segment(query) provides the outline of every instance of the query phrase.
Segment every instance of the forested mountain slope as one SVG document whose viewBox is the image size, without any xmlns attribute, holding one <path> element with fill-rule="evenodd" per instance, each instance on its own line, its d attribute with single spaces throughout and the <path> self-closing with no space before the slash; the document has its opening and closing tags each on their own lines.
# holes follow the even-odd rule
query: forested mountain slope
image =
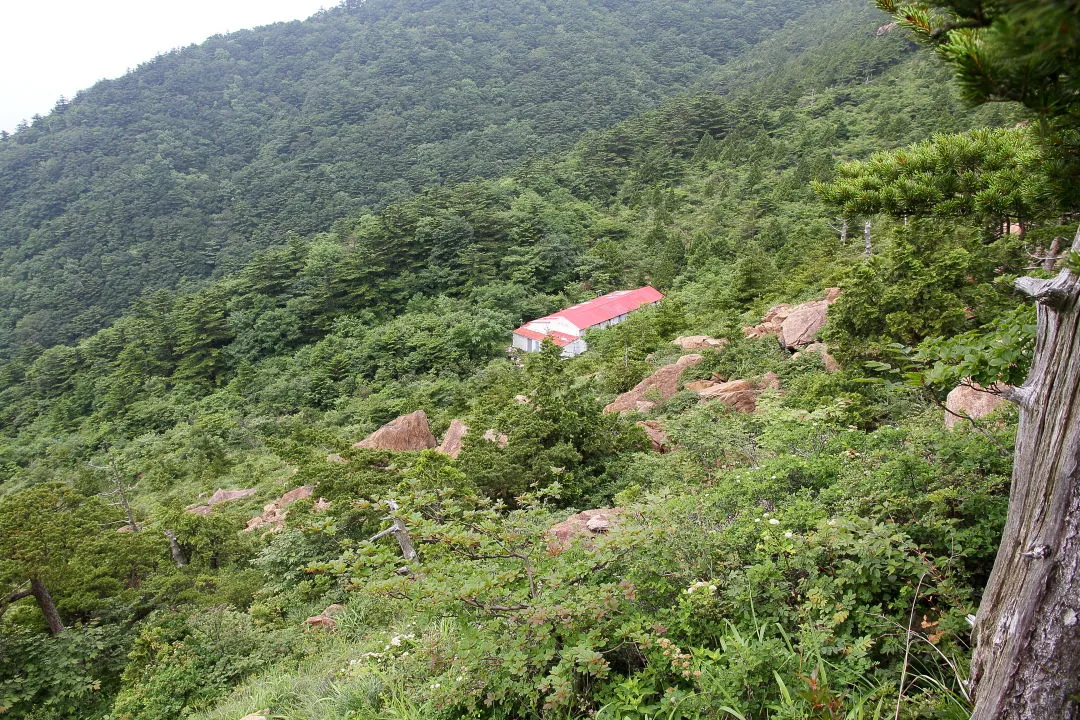
<svg viewBox="0 0 1080 720">
<path fill-rule="evenodd" d="M 567 148 L 585 130 L 603 128 L 658 104 L 819 4 L 781 0 L 656 3 L 643 0 L 491 3 L 477 0 L 374 0 L 342 5 L 308 19 L 234 33 L 158 57 L 121 78 L 101 82 L 0 143 L 0 354 L 27 342 L 47 346 L 91 333 L 119 314 L 143 289 L 168 287 L 238 267 L 257 249 L 283 242 L 290 231 L 303 235 L 326 229 L 339 217 L 405 197 L 423 187 L 500 174 L 525 157 Z"/>
<path fill-rule="evenodd" d="M 984 357 L 977 338 L 990 331 L 1013 333 L 991 358 L 1009 379 L 1023 374 L 1031 310 L 1000 279 L 1024 271 L 1032 241 L 1005 233 L 995 213 L 909 221 L 827 203 L 811 187 L 835 178 L 837 161 L 924 140 L 936 131 L 1016 125 L 1012 110 L 964 108 L 944 71 L 858 3 L 841 0 L 765 42 L 734 69 L 694 77 L 695 92 L 581 138 L 567 152 L 523 162 L 501 177 L 435 187 L 336 219 L 329 231 L 293 237 L 194 292 L 148 294 L 111 326 L 75 343 L 17 355 L 0 372 L 0 705 L 14 718 L 234 719 L 265 708 L 264 716 L 317 720 L 572 718 L 854 717 L 963 718 L 967 625 L 990 569 L 1006 506 L 1013 416 L 952 432 L 944 429 L 938 384 L 918 390 L 896 379 L 934 363 L 917 357 Z M 646 282 L 663 289 L 667 302 L 589 338 L 590 352 L 565 362 L 549 351 L 513 363 L 504 352 L 515 324 L 605 291 Z M 602 413 L 605 404 L 684 352 L 670 342 L 679 334 L 724 336 L 729 344 L 707 349 L 682 381 L 744 380 L 759 387 L 772 372 L 781 389 L 759 393 L 756 413 L 737 412 L 684 387 L 641 414 Z M 742 332 L 775 303 L 817 299 L 834 285 L 843 288 L 823 332 L 842 369 Z M 353 444 L 388 420 L 421 409 L 438 437 L 458 418 L 470 427 L 459 456 L 359 449 Z M 559 553 L 546 530 L 578 509 L 621 506 L 623 529 Z M 396 500 L 421 555 L 407 569 L 384 530 L 387 498 Z M 312 488 L 275 531 L 243 529 L 299 488 Z M 47 587 L 66 630 L 51 636 L 32 588 Z M 638 419 L 664 428 L 672 452 L 652 453 Z M 302 623 L 333 603 L 347 606 L 320 630 Z M 209 507 L 217 489 L 254 491 Z"/>
</svg>

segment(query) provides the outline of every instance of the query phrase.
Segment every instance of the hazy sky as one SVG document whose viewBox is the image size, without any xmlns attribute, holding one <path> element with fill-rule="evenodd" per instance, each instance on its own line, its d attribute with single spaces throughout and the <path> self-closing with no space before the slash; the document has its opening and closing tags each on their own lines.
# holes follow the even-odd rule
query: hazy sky
<svg viewBox="0 0 1080 720">
<path fill-rule="evenodd" d="M 123 75 L 126 71 L 168 50 L 199 42 L 213 35 L 281 21 L 307 18 L 322 7 L 333 7 L 339 0 L 14 0 L 5 3 L 0 21 L 0 129 L 11 131 L 21 120 L 49 113 L 61 95 L 69 98 L 99 80 Z"/>
</svg>

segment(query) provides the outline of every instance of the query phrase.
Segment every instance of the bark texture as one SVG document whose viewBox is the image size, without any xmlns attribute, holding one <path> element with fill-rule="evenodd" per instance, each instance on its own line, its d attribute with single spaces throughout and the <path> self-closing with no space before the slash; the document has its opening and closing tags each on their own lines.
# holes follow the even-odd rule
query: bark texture
<svg viewBox="0 0 1080 720">
<path fill-rule="evenodd" d="M 1038 335 L 1031 371 L 1025 384 L 1007 394 L 1021 406 L 1008 515 L 999 551 L 975 623 L 971 682 L 977 703 L 971 720 L 1080 720 L 1080 550 L 1080 277 L 1066 269 L 1055 280 L 1019 279 L 1016 286 L 1038 300 Z M 1073 247 L 1080 252 L 1080 230 Z"/>
<path fill-rule="evenodd" d="M 56 635 L 61 633 L 66 629 L 61 619 L 54 602 L 45 584 L 40 579 L 31 579 L 31 585 L 30 592 L 35 598 L 52 634 Z"/>
</svg>

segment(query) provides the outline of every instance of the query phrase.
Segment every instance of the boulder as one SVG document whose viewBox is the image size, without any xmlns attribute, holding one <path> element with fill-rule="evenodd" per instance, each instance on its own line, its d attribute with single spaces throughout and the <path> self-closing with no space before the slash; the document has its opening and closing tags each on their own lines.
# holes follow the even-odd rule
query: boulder
<svg viewBox="0 0 1080 720">
<path fill-rule="evenodd" d="M 769 309 L 763 317 L 762 321 L 759 325 L 743 328 L 745 337 L 750 338 L 755 338 L 779 335 L 783 322 L 787 317 L 791 310 L 791 306 L 787 304 L 780 304 Z"/>
<path fill-rule="evenodd" d="M 250 519 L 246 525 L 245 532 L 260 528 L 270 526 L 272 530 L 282 527 L 287 514 L 287 507 L 296 501 L 310 497 L 313 492 L 313 486 L 308 485 L 296 488 L 286 493 L 278 499 L 265 505 L 263 513 Z"/>
<path fill-rule="evenodd" d="M 327 462 L 338 464 L 345 464 L 349 461 L 344 458 L 339 454 L 331 454 L 326 457 Z"/>
<path fill-rule="evenodd" d="M 587 510 L 571 516 L 564 521 L 551 527 L 548 532 L 549 538 L 548 549 L 551 554 L 557 554 L 570 547 L 574 540 L 578 538 L 590 538 L 602 533 L 607 532 L 617 525 L 620 515 L 624 512 L 623 508 L 616 507 Z"/>
<path fill-rule="evenodd" d="M 650 441 L 652 450 L 661 454 L 669 452 L 672 448 L 672 444 L 661 424 L 657 421 L 652 420 L 648 421 L 640 421 L 635 424 L 644 429 Z"/>
<path fill-rule="evenodd" d="M 959 424 L 967 422 L 965 418 L 979 419 L 990 414 L 1002 406 L 1006 401 L 999 393 L 990 391 L 977 383 L 963 383 L 952 390 L 948 395 L 946 401 L 945 426 L 951 430 Z"/>
<path fill-rule="evenodd" d="M 824 325 L 829 305 L 825 300 L 804 303 L 792 308 L 782 323 L 778 338 L 785 347 L 792 348 L 808 345 L 815 342 L 818 331 Z"/>
<path fill-rule="evenodd" d="M 437 452 L 444 454 L 452 458 L 458 458 L 462 449 L 462 441 L 468 430 L 468 426 L 460 419 L 454 419 L 444 435 L 442 442 L 436 449 Z"/>
<path fill-rule="evenodd" d="M 717 400 L 741 412 L 751 413 L 756 409 L 756 401 L 759 391 L 755 385 L 749 381 L 741 379 L 720 383 L 714 383 L 712 386 L 698 392 L 700 398 L 704 401 Z"/>
<path fill-rule="evenodd" d="M 500 432 L 494 429 L 488 429 L 483 436 L 484 439 L 490 442 L 496 443 L 500 449 L 505 448 L 509 441 L 508 435 Z"/>
<path fill-rule="evenodd" d="M 603 409 L 603 413 L 620 412 L 625 412 L 633 410 L 640 410 L 639 402 L 645 402 L 649 403 L 648 409 L 655 405 L 654 400 L 642 398 L 647 393 L 658 396 L 662 400 L 666 400 L 673 396 L 678 390 L 681 376 L 687 368 L 697 365 L 703 360 L 703 356 L 699 354 L 689 354 L 679 358 L 677 362 L 662 367 L 636 385 L 633 389 L 621 395 Z"/>
<path fill-rule="evenodd" d="M 431 432 L 426 414 L 421 409 L 412 413 L 399 417 L 383 426 L 353 446 L 356 448 L 395 451 L 416 451 L 435 448 L 438 444 Z"/>
<path fill-rule="evenodd" d="M 717 400 L 731 407 L 740 412 L 750 413 L 755 411 L 757 398 L 764 391 L 769 389 L 780 390 L 779 376 L 772 372 L 768 372 L 762 377 L 761 381 L 756 383 L 743 379 L 738 379 L 725 382 L 703 381 L 694 384 L 694 390 L 703 401 Z"/>
<path fill-rule="evenodd" d="M 766 313 L 759 325 L 744 328 L 744 335 L 749 338 L 776 336 L 785 347 L 792 349 L 814 343 L 818 332 L 825 323 L 828 307 L 840 297 L 841 292 L 840 288 L 826 288 L 825 299 L 812 301 L 793 306 L 783 304 L 775 306 Z"/>
<path fill-rule="evenodd" d="M 224 502 L 229 502 L 248 497 L 256 493 L 257 489 L 251 489 L 229 490 L 220 489 L 216 490 L 211 497 L 204 502 L 187 506 L 186 509 L 190 513 L 202 516 L 207 516 L 211 514 L 213 506 Z"/>
<path fill-rule="evenodd" d="M 714 338 L 703 335 L 695 335 L 676 338 L 672 343 L 685 350 L 722 349 L 730 342 L 725 338 Z"/>
</svg>

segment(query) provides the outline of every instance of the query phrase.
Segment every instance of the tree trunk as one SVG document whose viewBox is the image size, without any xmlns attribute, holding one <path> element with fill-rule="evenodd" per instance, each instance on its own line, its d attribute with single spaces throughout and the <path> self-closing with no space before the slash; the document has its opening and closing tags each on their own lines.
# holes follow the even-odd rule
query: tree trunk
<svg viewBox="0 0 1080 720">
<path fill-rule="evenodd" d="M 31 584 L 30 593 L 34 596 L 49 627 L 51 634 L 56 635 L 62 633 L 65 629 L 54 602 L 44 583 L 38 579 L 31 579 Z"/>
<path fill-rule="evenodd" d="M 872 254 L 871 220 L 867 219 L 864 224 L 864 255 L 869 256 Z"/>
<path fill-rule="evenodd" d="M 163 532 L 168 541 L 172 558 L 177 568 L 188 565 L 188 560 L 178 542 L 175 531 L 168 529 Z"/>
<path fill-rule="evenodd" d="M 1007 395 L 1021 406 L 1008 515 L 999 551 L 978 612 L 973 635 L 976 643 L 971 678 L 976 704 L 972 720 L 1080 720 L 1080 560 L 1080 278 L 1066 268 L 1053 281 L 1021 277 L 1016 287 L 1038 299 L 1037 341 L 1030 374 L 1025 384 Z M 1080 252 L 1080 230 L 1072 248 Z"/>
</svg>

